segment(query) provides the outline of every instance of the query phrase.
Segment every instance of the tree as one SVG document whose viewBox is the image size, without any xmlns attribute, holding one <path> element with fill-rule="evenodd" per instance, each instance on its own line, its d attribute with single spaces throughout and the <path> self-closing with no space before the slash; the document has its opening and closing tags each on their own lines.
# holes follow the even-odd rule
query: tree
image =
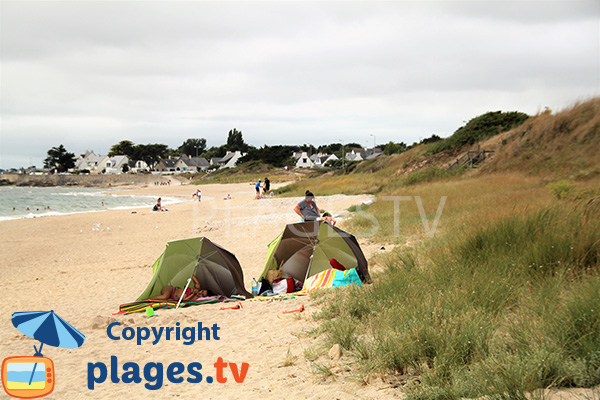
<svg viewBox="0 0 600 400">
<path fill-rule="evenodd" d="M 282 145 L 270 146 L 265 145 L 257 149 L 252 147 L 248 149 L 247 155 L 240 159 L 241 162 L 245 162 L 255 160 L 261 161 L 267 164 L 269 164 L 275 167 L 282 167 L 290 164 L 290 160 L 295 147 Z"/>
<path fill-rule="evenodd" d="M 47 151 L 47 157 L 44 161 L 44 167 L 50 170 L 55 170 L 58 172 L 66 172 L 67 170 L 75 167 L 75 156 L 73 153 L 69 153 L 61 143 L 58 147 L 54 147 Z"/>
<path fill-rule="evenodd" d="M 383 154 L 388 155 L 399 153 L 401 153 L 407 150 L 407 145 L 403 142 L 397 143 L 393 143 L 395 142 L 391 141 L 386 145 L 385 146 L 383 152 Z"/>
<path fill-rule="evenodd" d="M 443 139 L 439 136 L 435 134 L 434 133 L 431 137 L 423 139 L 421 141 L 422 144 L 434 143 L 442 140 Z"/>
<path fill-rule="evenodd" d="M 244 152 L 248 151 L 248 145 L 244 141 L 242 136 L 242 132 L 234 128 L 229 131 L 227 140 L 226 147 L 228 151 L 240 151 Z"/>
<path fill-rule="evenodd" d="M 222 145 L 218 147 L 214 146 L 208 149 L 203 155 L 206 159 L 210 161 L 210 159 L 214 157 L 219 158 L 223 158 L 226 154 L 226 145 Z"/>
<path fill-rule="evenodd" d="M 142 144 L 134 146 L 134 153 L 132 157 L 135 160 L 142 160 L 147 164 L 149 168 L 153 168 L 160 160 L 160 159 L 164 157 L 168 150 L 168 146 L 163 144 Z"/>
<path fill-rule="evenodd" d="M 118 143 L 112 146 L 108 155 L 110 157 L 117 155 L 125 155 L 129 158 L 132 158 L 134 151 L 134 147 L 135 147 L 134 143 L 128 140 L 123 140 Z"/>
<path fill-rule="evenodd" d="M 178 147 L 178 150 L 182 156 L 184 154 L 194 157 L 203 153 L 206 151 L 206 138 L 190 138 L 185 140 L 182 145 Z"/>
</svg>

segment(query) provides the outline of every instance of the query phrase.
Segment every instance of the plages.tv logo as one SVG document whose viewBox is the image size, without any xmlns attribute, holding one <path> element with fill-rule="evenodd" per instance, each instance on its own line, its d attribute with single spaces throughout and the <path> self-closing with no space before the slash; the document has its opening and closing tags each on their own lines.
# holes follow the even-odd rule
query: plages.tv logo
<svg viewBox="0 0 600 400">
<path fill-rule="evenodd" d="M 3 360 L 1 372 L 3 388 L 9 396 L 24 399 L 41 398 L 53 392 L 55 385 L 55 374 L 54 365 L 51 359 L 43 356 L 41 352 L 44 344 L 56 347 L 72 349 L 79 347 L 84 343 L 85 339 L 84 335 L 52 311 L 38 311 L 34 312 L 17 312 L 12 315 L 12 323 L 20 332 L 31 338 L 40 341 L 39 349 L 34 345 L 35 352 L 34 356 L 22 356 L 8 357 Z"/>
</svg>

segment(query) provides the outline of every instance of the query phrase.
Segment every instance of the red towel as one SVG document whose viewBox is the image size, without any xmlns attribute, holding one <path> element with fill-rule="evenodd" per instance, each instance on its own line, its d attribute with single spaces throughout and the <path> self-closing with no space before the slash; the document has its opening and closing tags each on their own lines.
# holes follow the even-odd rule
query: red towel
<svg viewBox="0 0 600 400">
<path fill-rule="evenodd" d="M 346 269 L 343 265 L 339 263 L 336 259 L 332 258 L 330 261 L 330 265 L 334 268 L 341 271 L 345 271 Z"/>
</svg>

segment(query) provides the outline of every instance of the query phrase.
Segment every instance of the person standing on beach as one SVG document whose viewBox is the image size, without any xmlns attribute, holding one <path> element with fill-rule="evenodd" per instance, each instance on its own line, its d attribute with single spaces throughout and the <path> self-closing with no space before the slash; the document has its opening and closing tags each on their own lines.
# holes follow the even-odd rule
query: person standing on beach
<svg viewBox="0 0 600 400">
<path fill-rule="evenodd" d="M 192 194 L 192 197 L 196 196 L 199 202 L 201 201 L 201 192 L 198 188 L 195 193 Z"/>
<path fill-rule="evenodd" d="M 270 179 L 269 181 L 268 177 L 265 177 L 263 189 L 263 195 L 266 196 L 266 195 L 270 190 Z"/>
<path fill-rule="evenodd" d="M 260 199 L 260 194 L 261 180 L 259 179 L 255 186 L 256 194 L 255 199 Z"/>
<path fill-rule="evenodd" d="M 303 221 L 315 221 L 319 219 L 320 215 L 320 211 L 314 199 L 314 194 L 308 190 L 305 193 L 305 199 L 300 202 L 295 206 L 294 211 L 301 217 Z"/>
</svg>

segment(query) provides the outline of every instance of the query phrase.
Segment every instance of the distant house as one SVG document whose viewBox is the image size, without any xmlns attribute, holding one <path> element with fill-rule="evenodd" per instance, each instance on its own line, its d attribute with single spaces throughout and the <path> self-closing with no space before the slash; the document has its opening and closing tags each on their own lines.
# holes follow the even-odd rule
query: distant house
<svg viewBox="0 0 600 400">
<path fill-rule="evenodd" d="M 106 156 L 98 163 L 96 168 L 96 172 L 101 172 L 107 174 L 122 174 L 124 165 L 128 167 L 129 159 L 126 155 L 117 155 L 112 157 Z"/>
<path fill-rule="evenodd" d="M 184 155 L 175 159 L 161 159 L 153 170 L 162 173 L 175 173 L 196 172 L 205 170 L 211 165 L 204 157 L 191 157 Z"/>
<path fill-rule="evenodd" d="M 160 159 L 160 160 L 154 168 L 154 171 L 163 173 L 167 172 L 171 172 L 172 173 L 176 172 L 176 164 L 178 160 L 176 159 L 172 159 L 168 158 L 170 159 Z"/>
<path fill-rule="evenodd" d="M 149 168 L 145 161 L 140 160 L 134 161 L 130 160 L 129 165 L 131 173 L 132 172 L 137 173 L 145 171 L 149 171 Z"/>
<path fill-rule="evenodd" d="M 212 158 L 211 158 L 209 163 L 211 167 L 212 166 L 220 167 L 220 162 L 222 158 L 220 157 L 214 157 Z"/>
<path fill-rule="evenodd" d="M 324 167 L 327 162 L 332 161 L 338 160 L 338 157 L 333 154 L 327 154 L 319 153 L 311 156 L 310 155 L 310 159 L 316 167 Z"/>
<path fill-rule="evenodd" d="M 293 156 L 297 161 L 295 167 L 298 168 L 312 168 L 314 165 L 314 163 L 310 158 L 307 153 L 308 152 L 298 152 L 293 154 Z"/>
<path fill-rule="evenodd" d="M 242 152 L 238 151 L 233 152 L 227 151 L 226 155 L 222 158 L 219 160 L 218 165 L 219 164 L 221 168 L 232 168 L 236 167 L 238 160 L 247 154 Z"/>
<path fill-rule="evenodd" d="M 75 163 L 75 170 L 88 170 L 93 173 L 98 173 L 102 171 L 102 168 L 98 169 L 99 164 L 107 157 L 105 156 L 95 154 L 94 151 L 87 151 L 83 154 L 77 156 Z"/>
<path fill-rule="evenodd" d="M 382 150 L 378 148 L 359 148 L 357 149 L 353 149 L 345 155 L 346 160 L 351 161 L 361 161 L 371 159 L 376 157 L 382 154 Z"/>
<path fill-rule="evenodd" d="M 182 155 L 175 164 L 175 168 L 176 172 L 194 172 L 205 171 L 210 165 L 208 161 L 203 157 L 190 157 L 186 155 Z"/>
</svg>

